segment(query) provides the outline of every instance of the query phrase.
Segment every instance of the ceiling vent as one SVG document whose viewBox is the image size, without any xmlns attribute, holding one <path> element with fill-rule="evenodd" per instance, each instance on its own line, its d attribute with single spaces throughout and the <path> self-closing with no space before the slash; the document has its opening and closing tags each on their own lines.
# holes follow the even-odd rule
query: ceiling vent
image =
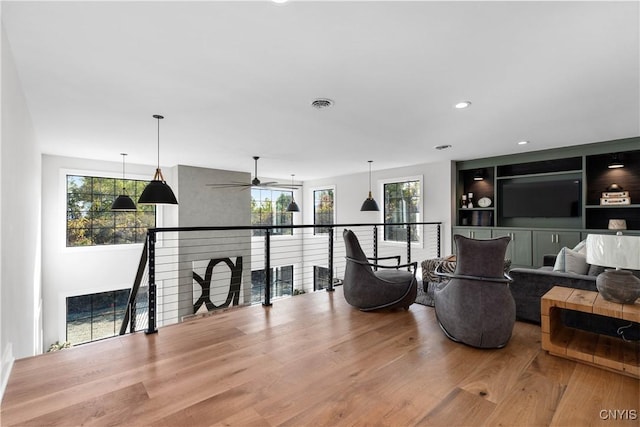
<svg viewBox="0 0 640 427">
<path fill-rule="evenodd" d="M 440 145 L 433 147 L 437 150 L 445 150 L 451 148 L 452 146 L 448 144 L 444 144 L 446 145 Z"/>
<path fill-rule="evenodd" d="M 311 104 L 314 108 L 319 109 L 323 109 L 331 107 L 333 105 L 333 101 L 329 99 L 325 98 L 319 98 L 314 100 Z"/>
</svg>

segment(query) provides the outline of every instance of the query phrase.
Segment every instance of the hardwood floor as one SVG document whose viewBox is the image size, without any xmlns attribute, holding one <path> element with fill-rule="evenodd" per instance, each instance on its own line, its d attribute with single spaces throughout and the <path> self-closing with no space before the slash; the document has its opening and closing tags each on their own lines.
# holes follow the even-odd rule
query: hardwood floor
<svg viewBox="0 0 640 427">
<path fill-rule="evenodd" d="M 511 342 L 502 350 L 479 350 L 449 341 L 439 329 L 432 308 L 414 304 L 409 311 L 363 313 L 346 304 L 340 287 L 335 293 L 318 292 L 275 301 L 271 308 L 259 306 L 235 309 L 161 329 L 157 335 L 129 335 L 16 361 L 1 407 L 0 425 L 57 425 L 250 426 L 422 425 L 459 426 L 466 425 L 539 426 L 638 425 L 640 417 L 639 380 L 549 355 L 541 350 L 539 326 L 517 322 Z"/>
</svg>

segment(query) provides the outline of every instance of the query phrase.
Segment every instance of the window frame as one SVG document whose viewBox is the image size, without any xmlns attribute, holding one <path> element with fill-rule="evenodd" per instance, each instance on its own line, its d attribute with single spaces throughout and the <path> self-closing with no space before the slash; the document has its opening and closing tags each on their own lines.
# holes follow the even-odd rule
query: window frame
<svg viewBox="0 0 640 427">
<path fill-rule="evenodd" d="M 96 252 L 105 251 L 115 251 L 128 250 L 142 248 L 145 242 L 96 245 L 70 246 L 67 245 L 67 210 L 68 206 L 67 180 L 67 175 L 95 177 L 100 178 L 122 179 L 122 172 L 67 168 L 59 168 L 59 196 L 58 203 L 60 212 L 59 216 L 60 220 L 60 226 L 57 240 L 65 252 L 88 251 Z M 126 172 L 126 180 L 150 181 L 150 175 L 144 175 Z M 163 220 L 163 210 L 160 206 L 156 206 L 155 213 L 155 223 L 157 227 L 162 226 Z"/>
<path fill-rule="evenodd" d="M 272 283 L 270 289 L 274 292 L 270 295 L 271 299 L 276 299 L 294 296 L 293 292 L 295 288 L 295 269 L 294 264 L 284 265 L 271 267 L 271 277 Z M 283 274 L 283 269 L 290 269 L 290 276 L 291 280 L 290 287 L 291 292 L 288 294 L 281 292 L 279 296 L 276 291 L 277 289 L 277 283 L 276 283 Z M 254 272 L 256 276 L 260 275 L 262 279 L 266 278 L 266 268 L 257 269 L 251 270 L 251 299 L 250 304 L 260 304 L 261 300 L 259 297 L 257 301 L 254 301 L 253 295 L 254 287 Z M 258 292 L 257 296 L 264 295 Z M 264 293 L 264 288 L 260 288 Z"/>
<path fill-rule="evenodd" d="M 271 225 L 266 224 L 258 225 L 253 223 L 253 212 L 251 209 L 251 204 L 249 207 L 251 211 L 250 214 L 250 224 L 252 227 L 269 226 L 276 228 L 279 226 L 275 222 L 277 215 L 275 208 L 277 205 L 276 200 L 270 199 L 273 209 L 273 220 Z M 294 190 L 289 190 L 267 187 L 251 187 L 251 200 L 257 200 L 253 198 L 253 190 L 264 191 L 270 191 L 272 195 L 273 192 L 290 193 L 292 198 L 294 198 Z M 291 233 L 272 233 L 270 237 L 285 238 L 289 238 L 294 236 L 294 229 L 289 229 Z M 284 224 L 285 226 L 294 225 L 294 219 L 293 212 L 286 212 L 284 213 L 290 215 L 290 224 Z M 256 230 L 252 230 L 251 238 L 263 238 L 265 234 L 255 234 Z M 259 199 L 258 202 L 263 203 Z"/>
<path fill-rule="evenodd" d="M 90 297 L 100 294 L 113 293 L 113 301 L 116 302 L 118 298 L 117 293 L 127 293 L 126 300 L 121 312 L 126 313 L 128 300 L 131 289 L 129 288 L 124 288 L 118 289 L 97 290 L 93 292 L 63 296 L 64 312 L 64 333 L 65 341 L 71 341 L 69 338 L 69 299 L 73 298 Z M 76 346 L 90 343 L 117 336 L 119 332 L 120 325 L 118 325 L 116 315 L 118 310 L 114 303 L 112 311 L 114 316 L 114 335 L 103 336 L 95 339 L 93 337 L 93 329 L 94 317 L 100 317 L 94 315 L 93 305 L 91 308 L 90 327 L 91 331 L 91 339 L 87 341 L 77 342 L 72 342 L 72 345 Z"/>
<path fill-rule="evenodd" d="M 313 208 L 312 217 L 314 227 L 313 230 L 313 236 L 320 236 L 328 234 L 328 232 L 317 231 L 317 228 L 325 228 L 321 225 L 316 228 L 316 214 L 315 207 L 316 209 L 315 199 L 315 195 L 317 191 L 324 191 L 329 190 L 333 192 L 333 201 L 332 224 L 330 225 L 335 225 L 337 220 L 337 213 L 336 204 L 337 194 L 335 185 L 330 185 L 326 186 L 323 186 L 311 188 L 311 196 Z"/>
<path fill-rule="evenodd" d="M 139 210 L 129 213 L 115 212 L 110 209 L 109 199 L 118 197 L 119 180 L 122 185 L 123 177 L 100 176 L 97 174 L 85 175 L 69 173 L 65 175 L 65 245 L 70 248 L 101 246 L 126 246 L 144 243 L 144 238 L 141 238 L 141 233 L 156 225 L 156 207 L 153 206 L 145 211 Z M 79 228 L 70 226 L 69 212 L 69 201 L 72 194 L 79 197 L 80 201 L 89 202 L 90 207 L 86 210 L 81 210 L 81 218 L 87 218 L 89 223 L 88 227 Z M 70 232 L 83 229 L 90 231 L 89 244 L 74 244 L 69 240 Z M 90 181 L 91 193 L 71 192 L 73 178 L 79 178 L 84 186 L 86 181 Z M 131 178 L 125 178 L 126 183 L 132 183 L 136 188 L 132 197 L 137 197 L 136 191 L 140 191 L 150 181 Z M 128 230 L 133 233 L 134 241 L 118 240 L 118 231 Z M 102 243 L 95 233 L 104 230 L 109 232 L 108 239 Z M 124 215 L 131 215 L 135 215 L 133 227 L 129 221 L 120 223 Z M 100 181 L 107 181 L 107 192 L 103 193 L 95 192 L 102 185 Z M 141 223 L 139 227 L 137 223 L 140 218 L 153 219 L 153 225 Z M 100 200 L 104 203 L 100 210 L 92 210 L 96 200 Z M 109 188 L 113 183 L 113 194 L 109 193 Z M 98 225 L 109 225 L 103 228 Z M 104 220 L 99 219 L 104 216 Z M 97 218 L 100 222 L 96 223 Z"/>
<path fill-rule="evenodd" d="M 412 176 L 406 176 L 391 178 L 380 179 L 377 182 L 381 199 L 380 222 L 385 224 L 386 203 L 385 190 L 385 185 L 417 181 L 419 182 L 420 188 L 418 194 L 420 200 L 417 204 L 419 210 L 418 214 L 420 216 L 414 221 L 407 221 L 410 222 L 423 222 L 424 202 L 424 182 L 423 175 L 414 175 Z M 396 245 L 406 245 L 406 241 L 388 240 L 386 238 L 386 226 L 382 233 L 379 233 L 379 241 L 385 244 Z M 417 237 L 417 241 L 411 241 L 411 247 L 421 248 L 424 244 L 424 239 L 422 233 L 418 232 Z"/>
</svg>

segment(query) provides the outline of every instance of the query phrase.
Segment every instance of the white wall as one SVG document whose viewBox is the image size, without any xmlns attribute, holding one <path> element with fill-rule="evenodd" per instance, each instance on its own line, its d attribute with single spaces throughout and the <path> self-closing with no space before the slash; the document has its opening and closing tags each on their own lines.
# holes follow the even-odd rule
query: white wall
<svg viewBox="0 0 640 427">
<path fill-rule="evenodd" d="M 143 246 L 142 244 L 73 248 L 66 247 L 66 174 L 73 173 L 117 178 L 122 176 L 122 161 L 108 162 L 58 156 L 42 155 L 42 270 L 44 334 L 43 338 L 45 352 L 52 343 L 66 340 L 66 297 L 128 288 L 132 286 Z M 151 179 L 155 170 L 155 166 L 127 164 L 126 177 L 132 179 Z M 162 206 L 158 208 L 160 220 L 172 217 L 177 206 Z M 173 170 L 162 168 L 168 183 L 173 186 Z M 114 158 L 125 148 L 114 147 Z"/>
<path fill-rule="evenodd" d="M 390 179 L 418 176 L 423 176 L 422 201 L 423 222 L 442 222 L 442 255 L 451 253 L 451 225 L 452 211 L 451 190 L 452 164 L 449 160 L 435 163 L 425 163 L 412 166 L 376 171 L 372 171 L 372 193 L 382 210 L 382 181 Z M 335 200 L 336 220 L 338 224 L 363 223 L 379 223 L 383 222 L 382 212 L 361 212 L 360 208 L 368 193 L 368 170 L 367 172 L 309 181 L 305 181 L 303 196 L 303 216 L 305 224 L 313 224 L 313 189 L 329 186 L 336 186 Z"/>
<path fill-rule="evenodd" d="M 2 121 L 0 158 L 1 208 L 0 213 L 1 233 L 0 302 L 1 306 L 0 325 L 0 354 L 2 358 L 2 379 L 0 396 L 3 392 L 14 358 L 20 358 L 36 354 L 41 350 L 41 291 L 40 270 L 41 266 L 40 247 L 41 242 L 40 223 L 41 213 L 40 158 L 34 129 L 7 39 L 3 28 L 1 47 L 1 95 Z"/>
</svg>

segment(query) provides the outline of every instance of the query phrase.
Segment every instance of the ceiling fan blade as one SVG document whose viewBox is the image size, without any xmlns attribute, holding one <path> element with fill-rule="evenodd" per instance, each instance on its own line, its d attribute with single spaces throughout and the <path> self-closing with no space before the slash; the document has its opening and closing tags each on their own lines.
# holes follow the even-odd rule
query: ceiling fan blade
<svg viewBox="0 0 640 427">
<path fill-rule="evenodd" d="M 300 184 L 294 184 L 293 182 L 290 184 L 282 183 L 275 181 L 263 182 L 262 183 L 258 177 L 258 170 L 257 165 L 259 157 L 257 156 L 253 156 L 254 162 L 254 168 L 255 174 L 253 178 L 250 183 L 234 182 L 232 183 L 206 184 L 207 186 L 215 188 L 263 188 L 270 187 L 275 188 L 290 189 L 292 190 L 300 188 L 304 185 Z"/>
<path fill-rule="evenodd" d="M 243 183 L 221 183 L 217 184 L 206 184 L 206 186 L 214 187 L 219 188 L 241 187 L 249 187 L 253 186 L 251 184 Z"/>
</svg>

